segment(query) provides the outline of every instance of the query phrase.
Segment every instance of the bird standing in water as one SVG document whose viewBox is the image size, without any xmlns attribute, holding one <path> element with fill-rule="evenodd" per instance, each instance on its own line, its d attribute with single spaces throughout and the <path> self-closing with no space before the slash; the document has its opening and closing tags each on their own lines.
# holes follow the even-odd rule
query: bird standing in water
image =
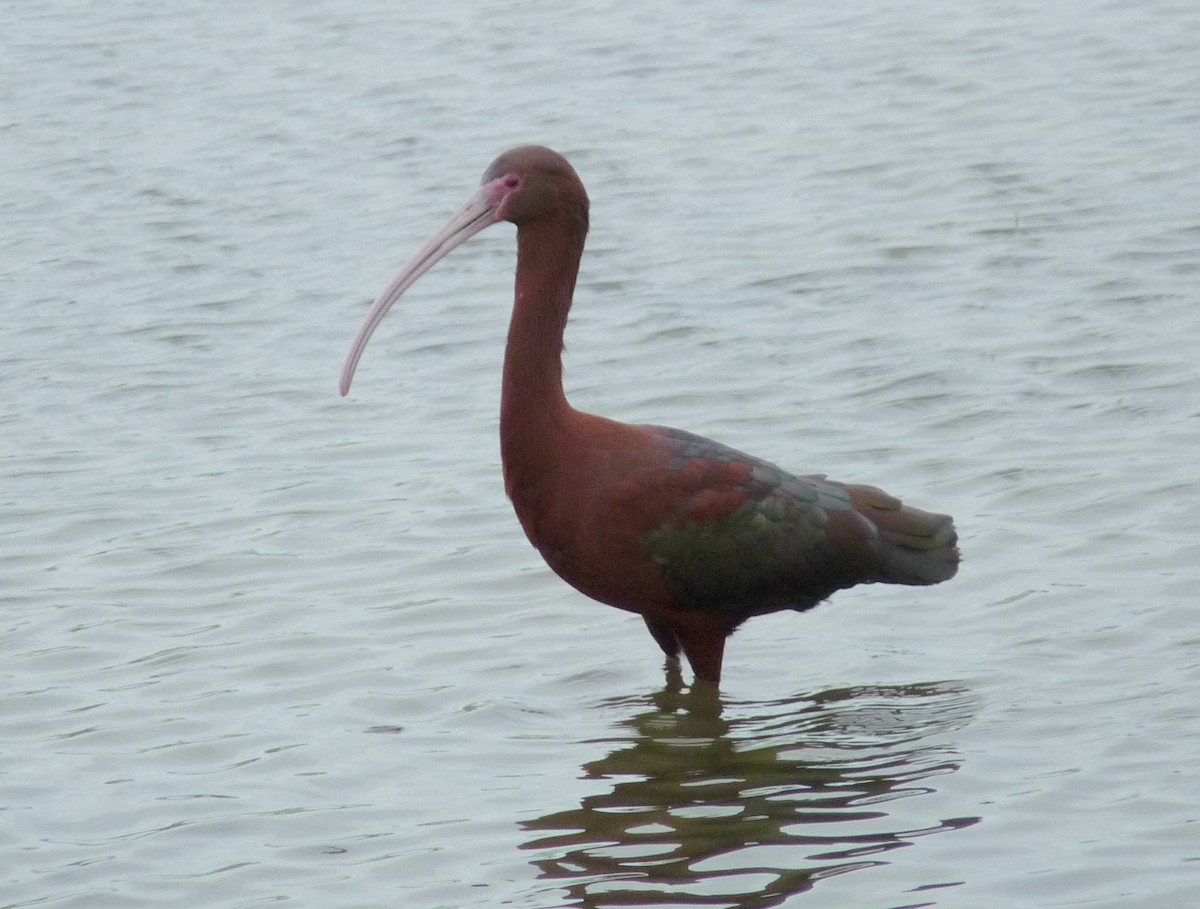
<svg viewBox="0 0 1200 909">
<path fill-rule="evenodd" d="M 425 272 L 456 247 L 491 224 L 507 220 L 517 226 L 515 297 L 503 367 L 500 432 L 505 487 L 527 536 L 557 575 L 591 598 L 640 615 L 663 652 L 675 659 L 682 649 L 698 679 L 719 683 L 726 638 L 747 618 L 776 611 L 809 609 L 836 591 L 864 583 L 931 585 L 952 578 L 958 567 L 957 535 L 951 517 L 915 509 L 875 487 L 834 482 L 821 475 L 795 476 L 763 460 L 685 431 L 651 425 L 629 425 L 573 409 L 561 387 L 563 338 L 589 222 L 589 197 L 568 160 L 546 147 L 524 146 L 505 152 L 490 165 L 474 198 L 421 248 L 375 301 L 347 357 L 339 388 L 345 396 L 368 339 L 396 300 Z"/>
</svg>

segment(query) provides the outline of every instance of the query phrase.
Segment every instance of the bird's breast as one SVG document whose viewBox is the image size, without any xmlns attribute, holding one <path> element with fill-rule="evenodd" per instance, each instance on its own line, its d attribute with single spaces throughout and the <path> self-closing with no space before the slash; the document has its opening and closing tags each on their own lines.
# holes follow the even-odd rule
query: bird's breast
<svg viewBox="0 0 1200 909">
<path fill-rule="evenodd" d="M 661 494 L 661 477 L 666 471 L 666 456 L 645 443 L 634 427 L 603 421 L 563 443 L 560 456 L 535 468 L 519 463 L 505 464 L 506 488 L 524 532 L 549 565 L 563 579 L 588 596 L 614 606 L 647 615 L 670 607 L 674 601 L 661 569 L 646 547 L 645 536 L 662 522 L 670 509 L 669 499 Z"/>
</svg>

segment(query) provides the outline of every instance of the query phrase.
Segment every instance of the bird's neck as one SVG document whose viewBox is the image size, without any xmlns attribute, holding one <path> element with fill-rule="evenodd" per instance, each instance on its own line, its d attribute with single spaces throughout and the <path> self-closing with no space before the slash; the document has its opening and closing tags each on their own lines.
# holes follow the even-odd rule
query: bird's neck
<svg viewBox="0 0 1200 909">
<path fill-rule="evenodd" d="M 564 216 L 540 219 L 536 223 L 523 225 L 518 229 L 518 255 L 515 285 L 515 301 L 508 335 L 503 374 L 500 423 L 501 449 L 511 496 L 512 485 L 551 468 L 563 443 L 572 412 L 562 387 L 562 354 L 564 334 L 586 233 L 586 220 Z"/>
</svg>

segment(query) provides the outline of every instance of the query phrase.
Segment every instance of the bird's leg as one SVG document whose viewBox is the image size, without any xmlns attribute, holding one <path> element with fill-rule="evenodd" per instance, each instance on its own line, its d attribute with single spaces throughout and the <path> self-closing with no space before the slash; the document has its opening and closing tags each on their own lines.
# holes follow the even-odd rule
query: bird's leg
<svg viewBox="0 0 1200 909">
<path fill-rule="evenodd" d="M 643 617 L 649 632 L 668 658 L 678 659 L 680 648 L 680 643 L 672 627 L 667 623 Z"/>
<path fill-rule="evenodd" d="M 697 642 L 684 641 L 682 645 L 697 681 L 704 681 L 718 684 L 720 680 L 724 646 L 724 637 Z"/>
<path fill-rule="evenodd" d="M 684 622 L 676 622 L 673 626 L 675 634 L 692 668 L 696 679 L 717 684 L 720 680 L 725 640 L 737 624 L 714 616 L 695 616 Z"/>
</svg>

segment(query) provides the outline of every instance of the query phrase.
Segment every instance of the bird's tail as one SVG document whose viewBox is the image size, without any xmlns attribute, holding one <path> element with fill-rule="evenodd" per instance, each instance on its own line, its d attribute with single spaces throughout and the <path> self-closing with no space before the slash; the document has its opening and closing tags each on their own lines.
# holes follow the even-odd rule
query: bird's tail
<svg viewBox="0 0 1200 909">
<path fill-rule="evenodd" d="M 875 487 L 851 485 L 848 489 L 855 509 L 878 528 L 880 539 L 881 582 L 915 585 L 931 585 L 950 579 L 956 574 L 960 558 L 957 543 L 958 537 L 952 518 L 948 515 L 931 513 L 905 505 L 898 499 Z"/>
</svg>

